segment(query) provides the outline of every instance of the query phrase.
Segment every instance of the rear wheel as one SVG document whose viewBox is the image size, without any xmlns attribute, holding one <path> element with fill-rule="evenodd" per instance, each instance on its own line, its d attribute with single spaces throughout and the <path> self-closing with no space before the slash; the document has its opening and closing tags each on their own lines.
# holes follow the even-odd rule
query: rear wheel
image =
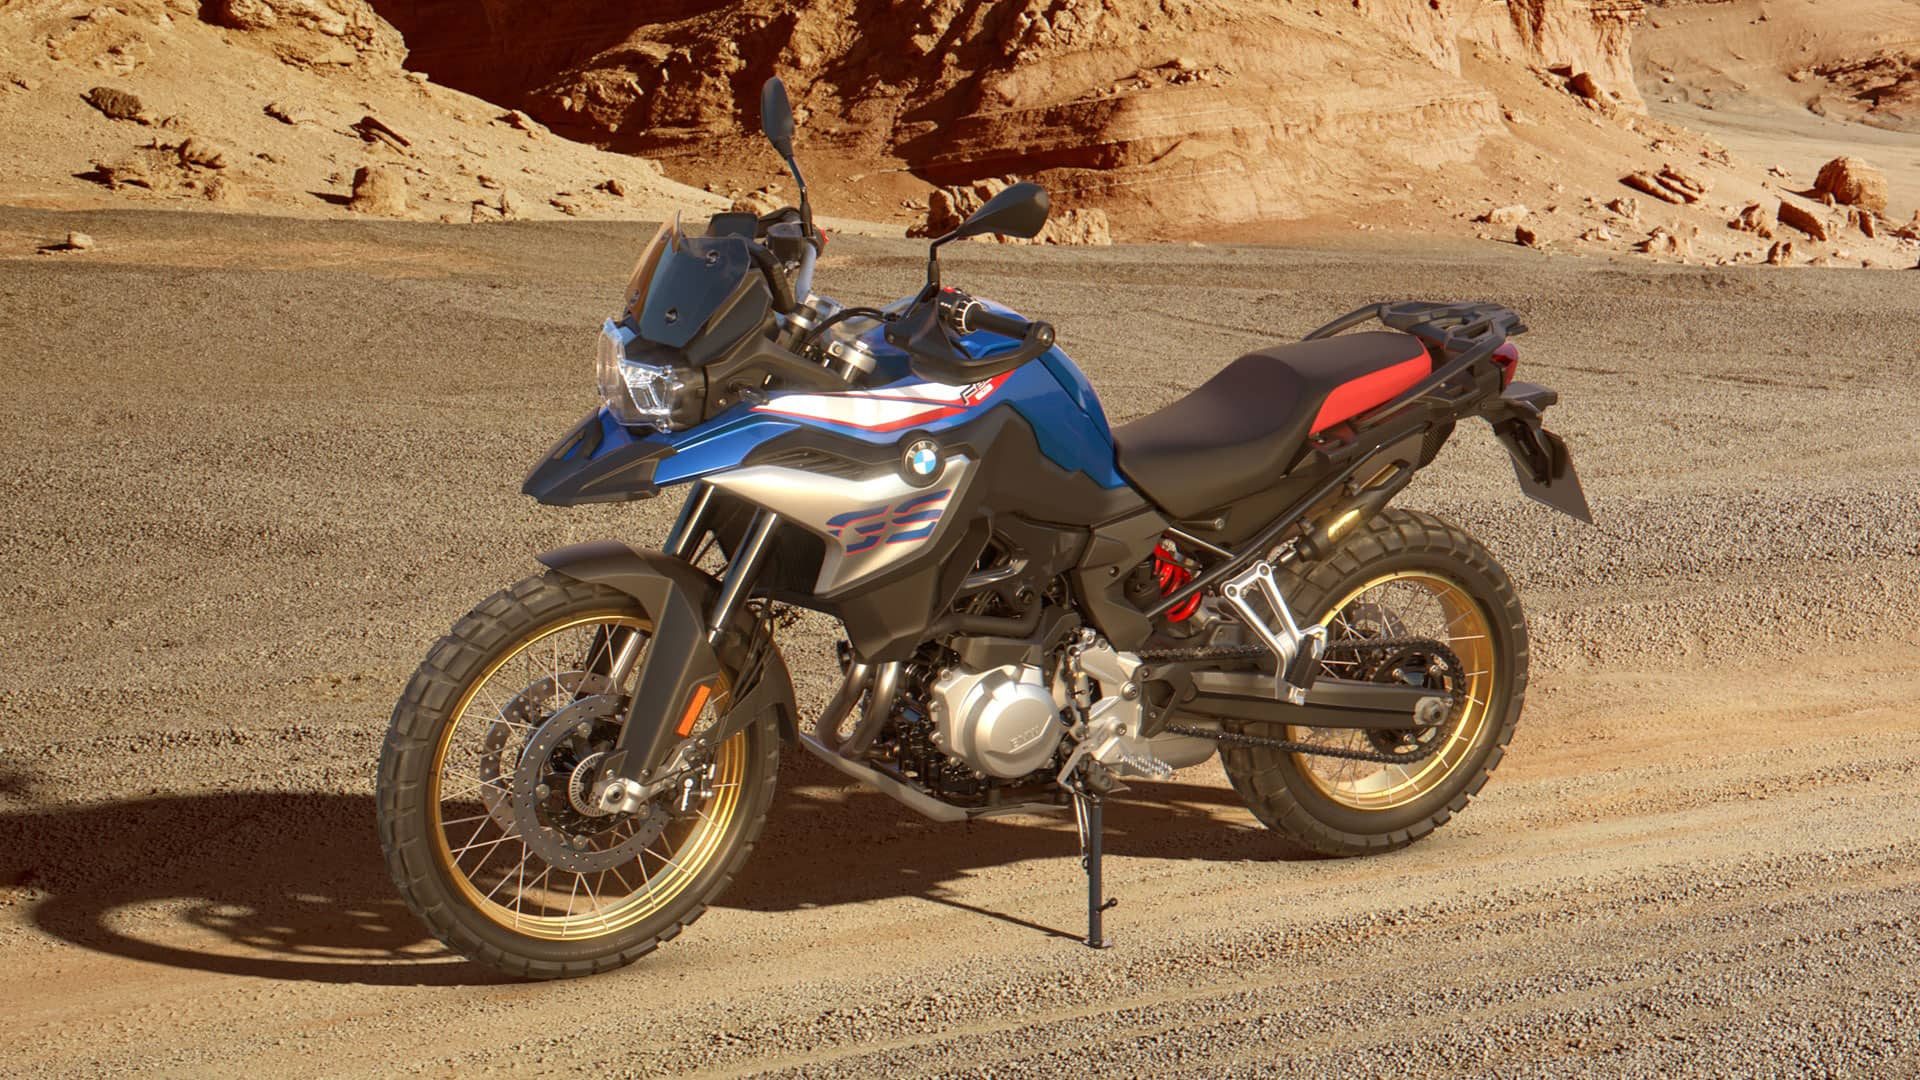
<svg viewBox="0 0 1920 1080">
<path fill-rule="evenodd" d="M 591 974 L 630 963 L 698 918 L 744 862 L 762 826 L 774 787 L 780 741 L 771 715 L 723 742 L 682 789 L 669 789 L 635 814 L 602 815 L 587 797 L 595 765 L 613 746 L 625 722 L 629 690 L 647 659 L 648 618 L 631 596 L 550 573 L 526 580 L 486 600 L 437 643 L 410 682 L 393 715 L 376 785 L 380 831 L 392 877 L 410 907 L 442 941 L 460 953 L 523 977 L 554 978 Z M 713 723 L 729 704 L 723 687 L 699 722 Z M 622 652 L 635 657 L 617 686 L 611 675 Z"/>
<path fill-rule="evenodd" d="M 1305 850 L 1331 855 L 1358 855 L 1401 848 L 1445 823 L 1481 789 L 1501 759 L 1518 721 L 1527 681 L 1528 646 L 1524 615 L 1506 574 L 1477 540 L 1442 520 L 1415 512 L 1389 509 L 1350 536 L 1332 557 L 1308 568 L 1281 571 L 1279 585 L 1301 619 L 1328 626 L 1330 650 L 1322 674 L 1332 678 L 1417 682 L 1458 693 L 1457 720 L 1427 737 L 1444 743 L 1411 764 L 1358 761 L 1258 747 L 1224 747 L 1223 763 L 1233 785 L 1260 821 Z M 1414 751 L 1401 733 L 1289 726 L 1283 736 L 1289 740 L 1374 753 Z M 1416 646 L 1339 650 L 1336 645 L 1385 641 L 1438 641 L 1452 657 Z"/>
</svg>

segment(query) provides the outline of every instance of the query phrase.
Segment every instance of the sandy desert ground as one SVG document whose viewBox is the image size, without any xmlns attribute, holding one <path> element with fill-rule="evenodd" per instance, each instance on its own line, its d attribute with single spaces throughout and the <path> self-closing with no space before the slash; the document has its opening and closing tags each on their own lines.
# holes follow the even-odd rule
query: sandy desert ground
<svg viewBox="0 0 1920 1080">
<path fill-rule="evenodd" d="M 587 537 L 656 540 L 672 507 L 547 511 L 516 494 L 521 471 L 590 403 L 589 342 L 647 228 L 633 223 L 522 222 L 481 229 L 130 211 L 0 211 L 6 252 L 82 228 L 99 246 L 75 255 L 0 257 L 0 511 L 0 1062 L 14 1075 L 538 1074 L 1023 1075 L 1912 1075 L 1920 1071 L 1920 742 L 1920 473 L 1913 468 L 1920 330 L 1913 273 L 1696 268 L 1382 239 L 1340 252 L 1176 246 L 955 251 L 949 277 L 1051 319 L 1121 420 L 1170 401 L 1231 356 L 1369 300 L 1405 296 L 1501 300 L 1530 316 L 1521 373 L 1564 392 L 1553 424 L 1571 440 L 1599 521 L 1587 528 L 1520 500 L 1500 450 L 1483 431 L 1464 432 L 1408 497 L 1481 533 L 1517 578 L 1537 643 L 1535 691 L 1502 771 L 1464 816 L 1405 853 L 1357 862 L 1284 859 L 1210 766 L 1139 788 L 1110 814 L 1113 952 L 1078 947 L 1082 894 L 1071 824 L 1049 818 L 937 827 L 790 754 L 758 861 L 683 938 L 622 973 L 564 984 L 520 985 L 441 953 L 393 896 L 372 829 L 371 771 L 389 707 L 423 648 L 478 597 L 529 571 L 534 551 Z M 881 299 L 910 287 L 918 245 L 851 237 L 835 245 L 822 277 L 847 299 Z M 806 701 L 823 700 L 824 627 L 809 621 L 784 637 Z"/>
</svg>

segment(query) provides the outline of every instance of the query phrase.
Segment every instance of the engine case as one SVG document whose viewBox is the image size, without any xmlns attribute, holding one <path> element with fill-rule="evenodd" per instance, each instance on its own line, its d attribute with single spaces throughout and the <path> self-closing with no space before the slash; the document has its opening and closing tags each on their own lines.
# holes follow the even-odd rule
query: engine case
<svg viewBox="0 0 1920 1080">
<path fill-rule="evenodd" d="M 1042 670 L 1034 665 L 1007 665 L 980 671 L 957 667 L 946 670 L 930 687 L 930 716 L 934 725 L 933 742 L 943 752 L 990 776 L 1005 779 L 1022 778 L 1048 764 L 1066 731 Z"/>
</svg>

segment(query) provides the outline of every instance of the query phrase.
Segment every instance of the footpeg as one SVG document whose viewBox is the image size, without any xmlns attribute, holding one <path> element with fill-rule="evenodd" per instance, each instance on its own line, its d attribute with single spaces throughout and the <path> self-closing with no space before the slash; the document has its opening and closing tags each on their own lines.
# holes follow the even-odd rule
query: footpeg
<svg viewBox="0 0 1920 1080">
<path fill-rule="evenodd" d="M 1222 594 L 1242 620 L 1276 656 L 1276 694 L 1283 700 L 1296 705 L 1304 704 L 1307 690 L 1316 678 L 1326 646 L 1327 632 L 1325 626 L 1315 625 L 1303 630 L 1298 626 L 1275 581 L 1271 563 L 1261 561 L 1226 581 L 1222 587 Z M 1271 613 L 1271 618 L 1261 613 L 1252 601 L 1257 594 Z"/>
</svg>

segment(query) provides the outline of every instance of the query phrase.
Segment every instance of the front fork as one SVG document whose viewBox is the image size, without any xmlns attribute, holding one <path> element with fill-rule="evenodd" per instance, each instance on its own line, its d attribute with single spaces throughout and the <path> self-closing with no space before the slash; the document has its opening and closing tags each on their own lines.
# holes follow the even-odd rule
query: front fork
<svg viewBox="0 0 1920 1080">
<path fill-rule="evenodd" d="M 652 655 L 635 685 L 630 713 L 596 787 L 594 801 L 603 813 L 635 813 L 711 752 L 732 732 L 721 724 L 694 736 L 694 727 L 713 693 L 720 671 L 715 654 L 751 591 L 781 519 L 778 514 L 763 510 L 755 514 L 704 611 L 684 602 L 665 604 L 662 612 L 653 612 Z M 663 547 L 663 554 L 690 564 L 711 527 L 713 488 L 698 482 L 686 498 Z M 610 674 L 614 686 L 622 686 L 638 659 L 642 637 L 636 634 L 623 643 Z M 752 685 L 733 687 L 735 709 L 751 696 Z M 754 671 L 736 672 L 743 680 L 753 680 Z"/>
</svg>

